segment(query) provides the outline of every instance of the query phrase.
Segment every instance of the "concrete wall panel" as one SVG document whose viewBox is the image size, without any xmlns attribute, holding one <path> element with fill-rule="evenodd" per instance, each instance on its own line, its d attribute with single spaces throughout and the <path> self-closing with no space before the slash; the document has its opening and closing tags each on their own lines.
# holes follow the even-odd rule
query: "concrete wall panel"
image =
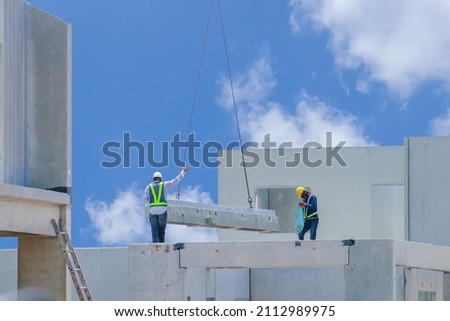
<svg viewBox="0 0 450 321">
<path fill-rule="evenodd" d="M 249 269 L 231 268 L 233 269 L 219 269 L 200 267 L 186 268 L 185 291 L 185 300 L 200 301 L 210 300 L 217 301 L 231 301 L 242 300 L 246 301 L 250 300 L 249 273 Z"/>
<path fill-rule="evenodd" d="M 215 299 L 219 301 L 246 301 L 250 300 L 251 296 L 250 291 L 250 269 L 243 269 L 236 268 L 232 269 L 215 269 Z"/>
<path fill-rule="evenodd" d="M 62 186 L 71 186 L 71 39 L 71 30 L 70 25 L 27 4 L 23 0 L 1 1 L 0 23 L 1 27 L 0 56 L 0 126 L 1 130 L 0 139 L 0 183 L 43 188 Z"/>
<path fill-rule="evenodd" d="M 124 301 L 128 300 L 128 248 L 104 248 L 77 248 L 76 252 L 87 283 L 94 300 L 99 300 L 103 301 L 112 300 Z M 72 284 L 72 296 L 73 300 L 79 300 L 78 295 Z"/>
<path fill-rule="evenodd" d="M 5 111 L 4 90 L 4 46 L 3 41 L 0 41 L 0 129 L 5 128 Z M 5 130 L 0 130 L 0 184 L 3 184 L 5 181 L 4 177 L 5 149 Z M 3 14 L 4 13 L 0 12 L 0 28 L 2 28 L 3 23 L 2 18 L 3 20 Z M 0 30 L 0 35 L 2 34 L 2 30 Z"/>
<path fill-rule="evenodd" d="M 28 129 L 27 154 L 27 186 L 42 188 L 51 188 L 60 186 L 71 187 L 71 106 L 71 26 L 64 22 L 32 6 L 28 6 L 27 38 L 28 44 L 27 52 L 28 64 L 28 99 L 29 105 L 27 117 Z"/>
<path fill-rule="evenodd" d="M 185 300 L 192 301 L 205 301 L 211 293 L 208 293 L 207 274 L 208 273 L 206 268 L 201 267 L 199 268 L 192 268 L 186 270 L 185 279 Z M 212 270 L 211 273 L 215 273 Z"/>
<path fill-rule="evenodd" d="M 17 298 L 17 289 L 18 277 L 17 272 L 18 268 L 17 259 L 17 250 L 0 250 L 0 262 L 3 262 L 0 265 L 0 300 L 13 300 Z"/>
<path fill-rule="evenodd" d="M 305 149 L 284 149 L 284 156 L 280 156 L 279 150 L 275 149 L 270 150 L 270 158 L 277 166 L 271 167 L 264 162 L 264 150 L 260 149 L 252 151 L 258 154 L 261 160 L 257 166 L 247 168 L 250 188 L 253 198 L 258 189 L 271 187 L 292 189 L 293 194 L 297 185 L 309 186 L 318 199 L 320 222 L 317 236 L 319 240 L 329 240 L 355 238 L 372 238 L 372 187 L 376 185 L 395 185 L 400 186 L 404 184 L 404 155 L 402 146 L 394 147 L 345 147 L 341 149 L 340 154 L 347 166 L 342 166 L 334 161 L 327 167 L 327 149 L 310 150 L 308 156 L 310 160 L 323 160 L 322 165 L 317 167 L 308 166 L 301 162 L 296 166 L 286 166 L 297 156 L 305 153 Z M 219 166 L 219 204 L 246 206 L 247 197 L 245 180 L 240 162 L 239 151 L 234 151 L 232 167 Z M 285 239 L 287 237 L 295 238 L 293 231 L 287 236 L 276 233 L 254 233 L 242 231 L 229 231 L 219 230 L 219 240 Z M 287 210 L 291 216 L 292 225 L 294 222 L 295 211 Z M 405 201 L 399 200 L 400 204 Z"/>
<path fill-rule="evenodd" d="M 25 53 L 26 44 L 25 15 L 26 15 L 24 1 L 19 0 L 17 1 L 4 1 L 3 6 L 4 13 L 3 20 L 4 29 L 3 56 L 3 66 L 4 70 L 3 74 L 4 116 L 4 123 L 8 125 L 0 128 L 4 133 L 4 159 L 3 178 L 2 183 L 20 185 L 24 185 L 26 177 L 25 171 L 26 153 L 26 131 L 25 126 L 26 104 Z"/>
<path fill-rule="evenodd" d="M 344 272 L 343 268 L 307 268 L 297 269 L 292 268 L 288 269 L 251 269 L 251 299 L 255 301 L 307 301 L 324 300 L 337 301 L 345 299 L 345 291 Z"/>
<path fill-rule="evenodd" d="M 407 184 L 409 188 L 409 192 L 407 196 L 407 211 L 406 215 L 408 224 L 409 236 L 409 240 L 419 242 L 450 246 L 450 235 L 448 232 L 448 226 L 450 226 L 450 168 L 450 137 L 418 137 L 405 139 L 405 151 L 408 161 L 406 165 Z"/>
<path fill-rule="evenodd" d="M 372 229 L 371 238 L 378 239 L 392 239 L 405 240 L 404 191 L 404 185 L 374 185 L 372 188 L 372 214 L 371 223 Z"/>
<path fill-rule="evenodd" d="M 4 38 L 5 22 L 4 1 L 0 0 L 0 183 L 4 183 L 4 173 L 5 151 L 5 130 L 3 130 L 5 127 L 5 93 L 4 80 L 5 76 L 4 59 Z"/>
</svg>

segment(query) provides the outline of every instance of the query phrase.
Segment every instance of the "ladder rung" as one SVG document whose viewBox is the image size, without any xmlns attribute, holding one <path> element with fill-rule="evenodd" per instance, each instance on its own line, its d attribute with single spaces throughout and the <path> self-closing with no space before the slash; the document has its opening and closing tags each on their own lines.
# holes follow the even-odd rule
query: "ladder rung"
<svg viewBox="0 0 450 321">
<path fill-rule="evenodd" d="M 65 228 L 64 220 L 60 220 L 60 226 L 58 227 L 55 220 L 52 218 L 51 223 L 55 229 L 55 233 L 58 238 L 60 246 L 66 260 L 66 264 L 69 270 L 73 280 L 76 289 L 78 293 L 81 300 L 88 300 L 92 301 L 92 297 L 89 290 L 87 285 L 85 282 L 82 270 L 78 263 L 76 252 L 73 247 L 68 234 Z M 80 285 L 76 275 L 77 274 L 81 281 L 82 285 Z M 86 299 L 84 296 L 81 291 L 85 291 Z M 70 259 L 68 253 L 72 255 Z"/>
</svg>

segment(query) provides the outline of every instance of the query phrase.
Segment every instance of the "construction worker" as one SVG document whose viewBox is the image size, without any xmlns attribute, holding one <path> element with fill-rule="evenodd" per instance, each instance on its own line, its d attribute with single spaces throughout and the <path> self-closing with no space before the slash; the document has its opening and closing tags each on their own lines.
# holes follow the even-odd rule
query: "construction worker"
<svg viewBox="0 0 450 321">
<path fill-rule="evenodd" d="M 178 176 L 169 181 L 163 181 L 161 172 L 156 171 L 153 175 L 153 182 L 147 186 L 144 192 L 144 201 L 149 205 L 149 219 L 151 227 L 152 237 L 152 243 L 165 243 L 165 233 L 167 221 L 167 203 L 166 199 L 167 191 L 178 185 L 188 170 L 188 168 L 184 166 Z"/>
<path fill-rule="evenodd" d="M 303 186 L 296 187 L 296 194 L 299 199 L 301 199 L 298 205 L 304 208 L 304 217 L 305 219 L 303 228 L 299 234 L 298 233 L 299 240 L 303 240 L 306 233 L 310 230 L 310 239 L 315 241 L 316 237 L 319 220 L 319 217 L 317 209 L 317 197 L 314 195 Z"/>
</svg>

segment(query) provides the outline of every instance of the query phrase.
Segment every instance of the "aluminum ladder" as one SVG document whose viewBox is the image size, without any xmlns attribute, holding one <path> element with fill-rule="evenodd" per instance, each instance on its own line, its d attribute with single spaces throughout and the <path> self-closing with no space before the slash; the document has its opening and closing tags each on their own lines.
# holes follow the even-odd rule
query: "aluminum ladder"
<svg viewBox="0 0 450 321">
<path fill-rule="evenodd" d="M 65 260 L 73 281 L 73 283 L 78 294 L 80 301 L 92 301 L 93 299 L 84 276 L 75 251 L 72 244 L 67 231 L 64 221 L 61 219 L 59 220 L 59 224 L 57 224 L 55 219 L 51 219 L 51 223 L 55 231 L 60 246 L 64 256 Z"/>
</svg>

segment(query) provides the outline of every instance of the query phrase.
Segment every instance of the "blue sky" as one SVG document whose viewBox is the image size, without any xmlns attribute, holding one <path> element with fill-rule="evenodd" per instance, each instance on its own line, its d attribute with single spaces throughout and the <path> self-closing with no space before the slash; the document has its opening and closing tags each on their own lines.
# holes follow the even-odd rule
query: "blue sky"
<svg viewBox="0 0 450 321">
<path fill-rule="evenodd" d="M 405 137 L 450 135 L 450 4 L 445 0 L 422 1 L 418 0 L 376 1 L 350 0 L 227 0 L 221 2 L 228 50 L 243 141 L 262 142 L 265 135 L 270 133 L 272 140 L 301 146 L 310 141 L 325 142 L 325 132 L 333 132 L 333 142 L 345 141 L 347 146 L 402 145 Z M 73 179 L 72 236 L 74 246 L 118 246 L 133 242 L 148 242 L 150 238 L 149 226 L 144 222 L 141 195 L 155 168 L 139 168 L 136 153 L 131 153 L 131 167 L 102 168 L 102 161 L 112 161 L 102 151 L 102 145 L 112 141 L 123 142 L 124 133 L 129 133 L 132 141 L 151 142 L 158 146 L 165 141 L 171 141 L 177 132 L 186 139 L 210 0 L 187 1 L 183 0 L 29 0 L 31 4 L 71 24 L 73 29 Z M 199 142 L 216 141 L 224 146 L 238 139 L 217 4 L 214 0 L 191 130 Z M 217 169 L 202 167 L 191 169 L 182 186 L 182 200 L 217 203 Z M 172 226 L 168 230 L 168 241 L 213 240 L 215 231 Z M 172 178 L 180 169 L 170 162 L 168 167 L 160 169 L 165 178 Z"/>
</svg>

